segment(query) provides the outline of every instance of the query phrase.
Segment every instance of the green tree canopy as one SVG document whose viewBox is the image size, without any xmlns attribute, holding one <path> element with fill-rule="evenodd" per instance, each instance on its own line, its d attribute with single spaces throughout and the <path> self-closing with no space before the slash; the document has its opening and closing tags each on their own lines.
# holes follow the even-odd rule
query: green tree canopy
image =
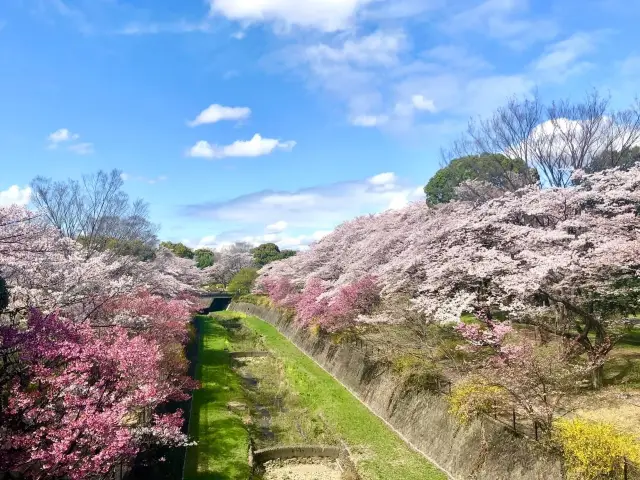
<svg viewBox="0 0 640 480">
<path fill-rule="evenodd" d="M 149 261 L 154 259 L 156 254 L 156 248 L 149 245 L 139 240 L 126 240 L 110 239 L 106 244 L 106 248 L 114 251 L 121 255 L 133 256 L 138 258 L 143 261 Z"/>
<path fill-rule="evenodd" d="M 521 187 L 523 183 L 535 183 L 539 178 L 536 170 L 528 167 L 522 159 L 513 159 L 501 154 L 484 154 L 480 155 L 471 155 L 454 159 L 445 167 L 439 170 L 430 180 L 424 188 L 428 205 L 435 205 L 449 202 L 456 199 L 456 187 L 468 180 L 477 180 L 485 182 L 504 190 L 514 190 Z"/>
<path fill-rule="evenodd" d="M 93 246 L 100 245 L 102 249 L 111 251 L 118 255 L 125 256 L 132 256 L 144 261 L 149 261 L 154 259 L 156 255 L 156 247 L 148 243 L 138 239 L 122 239 L 108 236 L 102 237 L 93 236 Z M 90 248 L 91 244 L 91 240 L 85 236 L 77 236 L 76 241 L 86 248 Z"/>
<path fill-rule="evenodd" d="M 292 250 L 283 250 L 281 251 L 277 245 L 273 243 L 265 243 L 251 250 L 253 256 L 254 262 L 258 267 L 262 267 L 274 261 L 281 260 L 293 256 L 297 253 Z"/>
<path fill-rule="evenodd" d="M 175 255 L 182 258 L 194 259 L 195 254 L 193 250 L 181 243 L 165 242 L 161 242 L 160 246 L 168 249 Z"/>
<path fill-rule="evenodd" d="M 203 269 L 212 266 L 214 263 L 214 253 L 211 249 L 202 248 L 194 251 L 194 259 L 198 268 Z"/>
<path fill-rule="evenodd" d="M 235 296 L 240 296 L 249 294 L 258 275 L 257 273 L 257 269 L 253 268 L 243 268 L 234 276 L 227 287 L 227 291 Z"/>
</svg>

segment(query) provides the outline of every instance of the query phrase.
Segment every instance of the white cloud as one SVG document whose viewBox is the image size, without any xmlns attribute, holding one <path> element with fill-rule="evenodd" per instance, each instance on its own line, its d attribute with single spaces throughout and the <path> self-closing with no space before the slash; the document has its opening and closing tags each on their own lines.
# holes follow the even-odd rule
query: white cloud
<svg viewBox="0 0 640 480">
<path fill-rule="evenodd" d="M 148 178 L 147 183 L 152 184 L 154 184 L 165 181 L 169 178 L 166 176 L 162 175 L 155 178 L 149 179 Z"/>
<path fill-rule="evenodd" d="M 401 180 L 392 172 L 385 172 L 365 179 L 314 187 L 296 191 L 264 191 L 242 196 L 228 201 L 197 204 L 185 207 L 184 212 L 187 216 L 241 226 L 245 236 L 250 235 L 255 237 L 264 235 L 264 225 L 275 225 L 282 221 L 287 223 L 286 231 L 288 236 L 311 235 L 312 231 L 333 229 L 340 223 L 360 215 L 379 212 L 411 201 L 423 199 L 424 195 L 418 186 Z M 267 235 L 279 233 L 285 236 L 284 232 L 266 231 Z M 243 234 L 237 233 L 233 238 L 241 238 Z"/>
<path fill-rule="evenodd" d="M 398 129 L 404 128 L 408 129 L 416 126 L 416 104 L 422 107 L 431 107 L 427 99 L 433 99 L 433 108 L 437 107 L 437 112 L 430 112 L 447 115 L 452 119 L 459 118 L 458 123 L 466 124 L 470 115 L 487 115 L 503 104 L 508 97 L 513 95 L 520 96 L 529 94 L 535 86 L 534 82 L 525 75 L 498 75 L 478 76 L 455 73 L 444 73 L 427 75 L 412 75 L 398 82 L 394 87 L 393 95 L 400 100 L 395 104 L 394 115 L 391 125 Z M 441 125 L 446 126 L 443 120 L 439 118 Z M 433 130 L 433 125 L 428 125 L 429 129 Z M 415 98 L 419 96 L 424 98 Z"/>
<path fill-rule="evenodd" d="M 237 40 L 241 40 L 245 38 L 246 36 L 246 32 L 242 30 L 236 32 L 231 35 L 232 37 L 233 38 Z"/>
<path fill-rule="evenodd" d="M 23 206 L 27 205 L 30 201 L 32 192 L 31 188 L 27 186 L 28 187 L 21 188 L 17 185 L 13 185 L 6 190 L 0 192 L 0 206 L 18 205 Z"/>
<path fill-rule="evenodd" d="M 532 65 L 534 71 L 541 79 L 549 81 L 563 81 L 569 76 L 580 73 L 592 66 L 590 62 L 583 60 L 583 57 L 595 50 L 597 37 L 595 34 L 577 33 L 566 39 L 553 44 L 547 47 L 544 54 L 539 57 Z"/>
<path fill-rule="evenodd" d="M 640 75 L 640 55 L 631 55 L 624 60 L 620 65 L 620 70 L 623 75 L 628 76 L 635 76 Z"/>
<path fill-rule="evenodd" d="M 49 148 L 53 149 L 57 148 L 60 143 L 62 143 L 76 140 L 79 138 L 79 134 L 73 133 L 68 129 L 66 128 L 62 128 L 50 134 L 47 138 L 49 142 Z"/>
<path fill-rule="evenodd" d="M 352 125 L 368 127 L 385 125 L 389 119 L 383 110 L 385 107 L 383 94 L 380 90 L 391 73 L 402 66 L 402 58 L 410 46 L 405 31 L 396 30 L 378 30 L 368 35 L 360 36 L 352 34 L 335 36 L 330 40 L 318 43 L 283 50 L 276 56 L 270 59 L 270 65 L 278 61 L 287 67 L 297 69 L 314 89 L 318 87 L 341 100 L 347 105 L 347 117 Z"/>
<path fill-rule="evenodd" d="M 133 36 L 168 34 L 178 34 L 198 32 L 207 33 L 212 31 L 211 25 L 205 22 L 197 22 L 195 23 L 182 20 L 177 22 L 167 23 L 130 23 L 115 32 L 116 35 Z"/>
<path fill-rule="evenodd" d="M 383 125 L 387 123 L 390 118 L 386 115 L 358 115 L 351 118 L 350 121 L 352 125 L 364 127 L 374 127 Z"/>
<path fill-rule="evenodd" d="M 470 115 L 486 115 L 512 95 L 528 95 L 536 84 L 529 71 L 505 75 L 484 73 L 492 68 L 484 59 L 459 46 L 448 44 L 437 45 L 428 50 L 418 51 L 415 37 L 410 38 L 406 31 L 377 29 L 372 33 L 359 37 L 353 33 L 334 36 L 331 41 L 281 51 L 280 60 L 287 67 L 297 69 L 315 91 L 319 87 L 342 103 L 349 123 L 359 127 L 377 128 L 397 134 L 415 133 L 422 142 L 432 139 L 440 141 L 439 134 L 454 124 L 458 125 L 466 123 Z"/>
<path fill-rule="evenodd" d="M 381 1 L 375 2 L 361 13 L 362 17 L 367 20 L 376 20 L 387 21 L 393 19 L 404 19 L 410 17 L 413 19 L 430 11 L 442 6 L 444 0 L 392 0 L 387 2 Z"/>
<path fill-rule="evenodd" d="M 287 222 L 281 220 L 279 221 L 269 225 L 266 227 L 266 231 L 272 233 L 279 233 L 283 231 L 287 228 L 288 224 Z"/>
<path fill-rule="evenodd" d="M 152 185 L 168 180 L 168 177 L 164 175 L 160 175 L 156 177 L 151 178 L 143 176 L 134 176 L 123 171 L 120 176 L 123 181 L 135 181 L 145 183 Z"/>
<path fill-rule="evenodd" d="M 212 104 L 200 113 L 195 119 L 187 124 L 192 127 L 207 124 L 211 124 L 226 120 L 243 120 L 248 118 L 251 114 L 251 109 L 247 107 L 229 107 L 216 104 Z"/>
<path fill-rule="evenodd" d="M 369 178 L 368 182 L 373 185 L 384 185 L 395 184 L 398 180 L 396 175 L 392 172 L 388 172 L 382 173 Z"/>
<path fill-rule="evenodd" d="M 314 205 L 318 202 L 319 198 L 317 195 L 313 194 L 269 194 L 260 199 L 261 204 L 275 207 L 288 208 L 297 208 L 310 207 Z"/>
<path fill-rule="evenodd" d="M 388 209 L 399 209 L 403 208 L 411 202 L 424 198 L 424 191 L 422 186 L 416 187 L 413 191 L 405 192 L 401 192 L 392 197 L 388 205 Z"/>
<path fill-rule="evenodd" d="M 229 232 L 222 235 L 220 237 L 212 236 L 202 238 L 198 244 L 193 246 L 199 248 L 206 247 L 218 250 L 235 242 L 246 242 L 255 246 L 266 243 L 274 243 L 278 245 L 280 249 L 306 250 L 312 243 L 316 242 L 331 233 L 333 230 L 316 230 L 309 233 L 299 234 L 289 234 L 269 233 L 262 235 L 247 235 L 241 232 Z"/>
<path fill-rule="evenodd" d="M 458 45 L 442 44 L 429 49 L 423 53 L 424 57 L 432 61 L 436 61 L 446 66 L 449 70 L 454 69 L 460 71 L 478 71 L 491 69 L 491 65 L 486 60 L 480 56 L 469 52 L 464 48 Z"/>
<path fill-rule="evenodd" d="M 448 19 L 442 26 L 445 31 L 455 33 L 471 30 L 479 32 L 501 41 L 508 46 L 517 49 L 521 49 L 538 42 L 548 40 L 555 37 L 558 32 L 558 28 L 554 20 L 532 17 L 528 0 L 487 0 L 472 8 L 463 11 Z"/>
<path fill-rule="evenodd" d="M 436 113 L 437 111 L 434 101 L 425 97 L 424 95 L 418 94 L 413 94 L 408 101 L 396 103 L 394 112 L 397 116 L 404 117 L 411 117 L 417 112 L 422 112 L 426 111 L 432 113 Z"/>
<path fill-rule="evenodd" d="M 79 155 L 89 155 L 95 152 L 93 144 L 88 142 L 85 142 L 76 144 L 68 146 L 68 149 L 73 152 Z"/>
<path fill-rule="evenodd" d="M 79 139 L 80 135 L 72 132 L 66 128 L 62 128 L 48 135 L 47 139 L 49 143 L 47 148 L 53 150 L 58 148 L 61 144 L 65 144 L 72 143 L 66 147 L 70 151 L 79 155 L 86 155 L 94 153 L 94 147 L 92 143 L 86 142 L 77 143 L 73 144 L 73 142 Z"/>
<path fill-rule="evenodd" d="M 392 65 L 398 61 L 398 55 L 406 46 L 406 34 L 401 31 L 388 32 L 378 31 L 370 35 L 358 38 L 350 38 L 335 46 L 331 46 L 323 43 L 307 47 L 305 53 L 308 61 L 318 63 L 326 62 L 333 63 L 351 63 L 368 66 L 375 65 Z"/>
<path fill-rule="evenodd" d="M 188 152 L 188 156 L 202 158 L 217 159 L 229 157 L 256 157 L 271 154 L 274 150 L 278 149 L 286 151 L 291 151 L 296 145 L 296 141 L 287 141 L 283 142 L 277 139 L 264 138 L 259 134 L 255 134 L 249 141 L 236 141 L 230 145 L 222 146 L 215 145 L 205 141 L 198 141 Z"/>
<path fill-rule="evenodd" d="M 569 157 L 584 144 L 586 138 L 596 138 L 601 134 L 611 128 L 616 128 L 612 123 L 612 118 L 606 115 L 601 118 L 598 128 L 594 130 L 593 125 L 588 125 L 588 122 L 584 122 L 566 118 L 558 118 L 554 120 L 548 120 L 536 126 L 531 133 L 532 143 L 536 143 L 538 138 L 544 139 L 548 153 L 560 159 Z M 625 143 L 629 141 L 628 135 L 632 135 L 632 128 L 623 137 L 616 139 L 611 145 L 607 145 L 606 148 L 611 148 L 614 150 L 619 150 L 623 148 Z M 591 155 L 595 156 L 606 146 L 602 142 L 591 142 Z M 640 140 L 636 142 L 629 147 L 640 146 Z M 565 139 L 575 139 L 568 141 Z"/>
<path fill-rule="evenodd" d="M 290 235 L 286 235 L 281 237 L 274 241 L 282 249 L 306 250 L 311 244 L 318 241 L 332 232 L 334 230 L 320 230 L 310 233 L 312 234 Z"/>
<path fill-rule="evenodd" d="M 200 241 L 199 241 L 197 245 L 194 245 L 195 248 L 215 248 L 216 246 L 216 242 L 217 236 L 215 235 L 211 235 L 203 237 Z M 182 242 L 186 244 L 188 243 L 184 242 Z"/>
<path fill-rule="evenodd" d="M 189 156 L 197 158 L 215 158 L 215 152 L 214 147 L 206 141 L 199 141 L 189 150 L 188 155 Z"/>
<path fill-rule="evenodd" d="M 297 0 L 209 0 L 211 14 L 220 14 L 232 20 L 248 23 L 258 23 L 275 22 L 283 25 L 287 28 L 293 26 L 316 29 L 327 32 L 342 30 L 350 26 L 359 8 L 374 0 L 305 0 L 303 5 Z"/>
<path fill-rule="evenodd" d="M 427 99 L 422 95 L 413 95 L 411 99 L 413 107 L 417 110 L 424 111 L 428 111 L 434 113 L 436 112 L 436 108 L 433 100 Z"/>
</svg>

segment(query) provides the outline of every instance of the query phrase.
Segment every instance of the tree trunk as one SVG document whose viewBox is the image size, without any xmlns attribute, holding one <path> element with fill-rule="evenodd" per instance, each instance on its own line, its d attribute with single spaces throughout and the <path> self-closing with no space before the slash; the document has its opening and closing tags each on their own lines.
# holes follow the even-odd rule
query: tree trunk
<svg viewBox="0 0 640 480">
<path fill-rule="evenodd" d="M 603 385 L 604 381 L 604 369 L 603 365 L 598 365 L 592 372 L 592 387 L 596 390 L 600 389 Z"/>
</svg>

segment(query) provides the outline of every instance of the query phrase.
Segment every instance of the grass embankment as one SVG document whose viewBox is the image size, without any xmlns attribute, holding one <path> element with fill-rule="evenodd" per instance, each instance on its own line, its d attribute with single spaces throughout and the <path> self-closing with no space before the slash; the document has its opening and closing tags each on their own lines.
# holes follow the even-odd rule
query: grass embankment
<svg viewBox="0 0 640 480">
<path fill-rule="evenodd" d="M 227 402 L 243 400 L 243 391 L 238 377 L 231 368 L 228 354 L 224 349 L 229 343 L 229 335 L 226 329 L 210 318 L 205 316 L 196 317 L 201 332 L 196 377 L 202 383 L 202 388 L 194 392 L 189 434 L 199 443 L 194 447 L 190 447 L 187 452 L 184 480 L 245 480 L 249 477 L 250 471 L 247 460 L 249 439 L 249 434 L 241 419 L 227 410 Z"/>
<path fill-rule="evenodd" d="M 414 451 L 332 377 L 304 354 L 272 326 L 254 317 L 249 317 L 239 313 L 232 313 L 235 317 L 241 319 L 244 324 L 262 337 L 262 342 L 282 363 L 287 382 L 297 394 L 299 403 L 315 415 L 321 416 L 334 432 L 349 445 L 357 463 L 360 474 L 367 480 L 436 480 L 448 478 L 421 455 Z M 229 318 L 229 312 L 223 316 Z"/>
</svg>

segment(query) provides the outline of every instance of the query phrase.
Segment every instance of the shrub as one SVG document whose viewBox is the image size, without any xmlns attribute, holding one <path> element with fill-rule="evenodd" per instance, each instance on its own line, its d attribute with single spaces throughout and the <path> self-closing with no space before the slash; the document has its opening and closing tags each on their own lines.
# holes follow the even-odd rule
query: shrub
<svg viewBox="0 0 640 480">
<path fill-rule="evenodd" d="M 214 263 L 214 253 L 211 249 L 202 248 L 194 251 L 194 259 L 196 263 L 197 268 L 203 269 L 212 266 Z"/>
<path fill-rule="evenodd" d="M 463 424 L 467 424 L 479 415 L 493 413 L 495 406 L 504 404 L 506 397 L 504 390 L 499 387 L 487 384 L 481 380 L 475 379 L 471 379 L 461 384 L 455 386 L 449 399 L 450 405 L 449 412 Z"/>
<path fill-rule="evenodd" d="M 394 373 L 399 374 L 403 374 L 409 371 L 422 364 L 423 360 L 415 355 L 410 353 L 405 353 L 392 359 L 392 366 Z"/>
<path fill-rule="evenodd" d="M 446 380 L 439 366 L 428 359 L 411 353 L 405 353 L 396 357 L 390 362 L 394 373 L 402 378 L 404 391 L 438 391 L 444 387 Z"/>
<path fill-rule="evenodd" d="M 614 478 L 619 475 L 625 458 L 637 462 L 640 458 L 640 446 L 633 435 L 618 431 L 615 426 L 607 423 L 580 419 L 562 419 L 555 422 L 554 426 L 555 438 L 562 448 L 567 467 L 572 477 L 587 480 L 596 480 Z"/>
<path fill-rule="evenodd" d="M 252 294 L 248 294 L 242 296 L 237 299 L 238 302 L 244 303 L 248 303 L 259 306 L 268 307 L 273 307 L 272 303 L 268 296 L 264 295 Z"/>
<path fill-rule="evenodd" d="M 425 361 L 420 366 L 409 371 L 404 380 L 405 390 L 421 392 L 426 391 L 439 392 L 445 385 L 446 380 L 442 373 L 441 369 L 436 364 Z"/>
<path fill-rule="evenodd" d="M 194 255 L 194 251 L 182 243 L 175 243 L 166 241 L 168 242 L 161 242 L 160 246 L 168 249 L 175 255 L 181 258 L 193 259 L 195 254 Z"/>
</svg>

